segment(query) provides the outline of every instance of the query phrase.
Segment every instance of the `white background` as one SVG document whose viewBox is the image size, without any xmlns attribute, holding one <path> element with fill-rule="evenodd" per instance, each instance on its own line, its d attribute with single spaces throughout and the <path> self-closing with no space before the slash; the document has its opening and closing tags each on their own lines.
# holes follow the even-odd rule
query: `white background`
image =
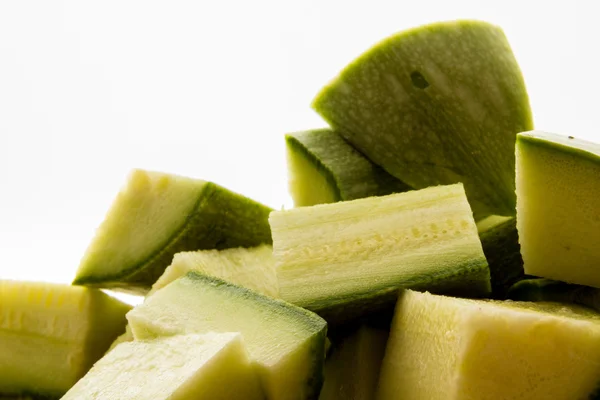
<svg viewBox="0 0 600 400">
<path fill-rule="evenodd" d="M 136 167 L 166 171 L 211 180 L 277 208 L 290 203 L 287 193 L 283 133 L 325 125 L 308 106 L 316 92 L 352 59 L 378 41 L 397 31 L 437 20 L 476 18 L 502 25 L 525 75 L 537 128 L 599 140 L 600 90 L 600 28 L 593 1 L 349 1 L 268 1 L 264 0 L 238 1 L 23 1 L 0 0 L 0 277 L 70 282 L 83 252 L 130 169 Z"/>
</svg>

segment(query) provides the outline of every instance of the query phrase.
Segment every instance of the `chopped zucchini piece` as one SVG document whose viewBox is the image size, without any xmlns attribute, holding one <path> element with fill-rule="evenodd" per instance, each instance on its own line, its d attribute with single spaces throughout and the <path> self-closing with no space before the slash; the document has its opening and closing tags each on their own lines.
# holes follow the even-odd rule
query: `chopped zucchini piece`
<svg viewBox="0 0 600 400">
<path fill-rule="evenodd" d="M 565 136 L 537 131 L 520 133 L 517 138 L 516 163 L 517 179 L 517 227 L 526 274 L 578 284 L 600 287 L 600 198 L 600 145 Z"/>
<path fill-rule="evenodd" d="M 522 280 L 514 284 L 510 289 L 508 293 L 508 297 L 513 300 L 526 301 L 546 301 L 561 302 L 577 304 L 588 307 L 600 312 L 600 289 L 587 286 L 572 284 L 540 278 L 542 279 L 528 279 Z"/>
<path fill-rule="evenodd" d="M 392 176 L 380 167 L 374 164 L 344 140 L 338 133 L 331 129 L 318 129 L 293 133 L 286 135 L 287 153 L 289 177 L 289 188 L 296 207 L 343 201 L 407 191 L 411 188 Z"/>
<path fill-rule="evenodd" d="M 462 21 L 436 23 L 405 31 L 390 37 L 373 47 L 349 65 L 319 93 L 313 103 L 313 108 L 350 143 L 368 158 L 413 188 L 418 189 L 440 184 L 463 182 L 477 220 L 491 214 L 515 215 L 514 145 L 516 133 L 533 129 L 532 115 L 522 74 L 505 35 L 499 27 L 481 21 Z"/>
<path fill-rule="evenodd" d="M 371 313 L 395 302 L 398 288 L 413 288 L 472 297 L 487 296 L 490 292 L 490 274 L 470 208 L 461 183 L 384 196 L 273 212 L 270 217 L 275 261 L 282 299 L 313 311 L 324 317 L 331 324 L 339 324 Z"/>
<path fill-rule="evenodd" d="M 101 360 L 64 396 L 62 400 L 79 400 L 83 399 L 106 400 L 129 400 L 133 399 L 146 400 L 226 400 L 237 399 L 260 400 L 264 398 L 256 372 L 251 364 L 240 333 L 210 333 L 203 335 L 181 335 L 149 341 L 122 343 Z"/>
<path fill-rule="evenodd" d="M 248 288 L 274 298 L 278 298 L 278 284 L 276 276 L 272 251 L 272 246 L 264 244 L 253 248 L 239 248 L 220 250 L 203 250 L 191 252 L 183 252 L 175 254 L 172 263 L 153 286 L 150 295 L 190 271 L 196 271 L 203 274 L 217 277 L 234 284 Z"/>
<path fill-rule="evenodd" d="M 327 326 L 324 320 L 311 312 L 242 287 L 231 284 L 217 278 L 190 272 L 147 298 L 143 304 L 133 309 L 127 316 L 136 340 L 185 333 L 224 332 L 234 331 L 242 334 L 251 358 L 256 364 L 265 394 L 269 400 L 291 400 L 316 399 L 321 388 Z"/>
<path fill-rule="evenodd" d="M 326 360 L 324 385 L 318 400 L 344 400 L 351 399 L 374 400 L 379 375 L 379 371 L 384 354 L 388 334 L 386 330 L 375 329 L 364 325 L 332 349 L 332 355 Z"/>
<path fill-rule="evenodd" d="M 126 186 L 118 195 L 80 264 L 74 284 L 107 288 L 145 294 L 171 262 L 174 254 L 183 251 L 255 246 L 264 243 L 272 243 L 268 222 L 270 208 L 210 182 L 162 173 L 139 170 L 134 170 L 130 175 Z"/>
<path fill-rule="evenodd" d="M 125 314 L 132 308 L 98 290 L 59 284 L 0 280 L 0 393 L 8 395 L 30 395 L 34 397 L 58 398 L 68 391 L 107 350 L 113 340 L 125 330 Z"/>
<path fill-rule="evenodd" d="M 381 370 L 377 399 L 478 400 L 544 399 L 562 400 L 592 399 L 600 381 L 600 315 L 585 308 L 552 303 L 508 302 L 460 299 L 410 291 L 400 295 Z"/>
<path fill-rule="evenodd" d="M 493 298 L 502 300 L 506 298 L 507 293 L 510 287 L 515 283 L 524 278 L 523 262 L 520 250 L 518 234 L 516 224 L 516 218 L 512 217 L 505 220 L 501 219 L 497 219 L 494 225 L 489 226 L 483 231 L 479 232 L 483 250 L 489 265 L 491 277 L 492 293 Z"/>
</svg>

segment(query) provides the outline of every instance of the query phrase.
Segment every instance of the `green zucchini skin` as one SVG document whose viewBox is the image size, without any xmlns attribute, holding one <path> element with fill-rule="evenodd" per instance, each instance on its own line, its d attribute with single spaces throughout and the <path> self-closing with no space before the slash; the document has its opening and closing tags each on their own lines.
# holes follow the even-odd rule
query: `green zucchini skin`
<svg viewBox="0 0 600 400">
<path fill-rule="evenodd" d="M 490 268 L 492 291 L 491 297 L 495 299 L 505 299 L 509 289 L 514 284 L 524 278 L 523 260 L 521 256 L 515 217 L 480 232 L 480 239 L 482 243 L 483 250 Z"/>
<path fill-rule="evenodd" d="M 592 287 L 541 278 L 534 278 L 532 279 L 526 279 L 518 282 L 513 285 L 508 292 L 508 298 L 513 300 L 528 301 L 550 301 L 577 304 L 593 309 L 600 312 L 600 289 Z"/>
<path fill-rule="evenodd" d="M 488 215 L 515 215 L 515 140 L 517 133 L 533 129 L 533 120 L 528 96 L 520 69 L 504 33 L 499 27 L 479 21 L 461 20 L 436 23 L 408 30 L 389 37 L 368 50 L 347 66 L 319 92 L 312 104 L 313 108 L 335 129 L 358 150 L 391 174 L 416 189 L 442 184 L 462 182 L 465 186 L 476 220 Z"/>
<path fill-rule="evenodd" d="M 372 162 L 352 146 L 335 130 L 328 128 L 291 133 L 287 134 L 285 138 L 290 153 L 297 157 L 303 157 L 311 163 L 325 179 L 328 183 L 331 191 L 335 194 L 335 201 L 345 201 L 374 196 L 381 196 L 393 193 L 404 192 L 412 189 L 407 184 L 389 174 L 382 168 Z M 300 204 L 306 206 L 318 204 L 322 202 L 315 202 L 310 204 Z M 299 204 L 299 199 L 294 199 L 295 203 Z M 292 198 L 295 192 L 291 189 Z"/>
<path fill-rule="evenodd" d="M 210 249 L 222 249 L 240 247 L 251 247 L 263 244 L 271 244 L 272 240 L 268 217 L 272 209 L 242 195 L 233 192 L 212 182 L 208 182 L 203 189 L 199 197 L 194 210 L 188 217 L 184 225 L 160 248 L 151 256 L 139 264 L 129 267 L 117 275 L 108 276 L 102 275 L 89 275 L 77 277 L 72 284 L 113 289 L 131 293 L 145 295 L 170 264 L 175 253 L 187 251 Z"/>
</svg>

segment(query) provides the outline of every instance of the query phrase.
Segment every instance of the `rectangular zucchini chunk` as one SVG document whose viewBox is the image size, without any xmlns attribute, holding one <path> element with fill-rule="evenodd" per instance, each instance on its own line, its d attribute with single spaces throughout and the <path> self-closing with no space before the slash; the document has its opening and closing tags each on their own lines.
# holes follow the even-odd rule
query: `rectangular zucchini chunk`
<svg viewBox="0 0 600 400">
<path fill-rule="evenodd" d="M 384 196 L 273 212 L 269 218 L 274 240 L 273 246 L 281 299 L 316 312 L 332 324 L 344 323 L 394 303 L 399 288 L 411 288 L 472 297 L 487 296 L 490 292 L 490 274 L 470 207 L 461 183 Z"/>
<path fill-rule="evenodd" d="M 537 131 L 519 133 L 517 140 L 516 163 L 517 183 L 517 226 L 524 264 L 525 274 L 600 288 L 600 204 L 600 145 L 566 136 Z"/>
<path fill-rule="evenodd" d="M 377 400 L 401 399 L 406 400 L 484 400 L 549 399 L 556 400 L 595 399 L 600 381 L 600 315 L 586 308 L 553 303 L 505 302 L 490 300 L 472 300 L 448 297 L 410 291 L 406 291 L 399 299 L 381 370 Z"/>
<path fill-rule="evenodd" d="M 494 25 L 479 21 L 460 20 L 434 23 L 398 33 L 377 44 L 351 63 L 318 94 L 313 103 L 314 109 L 353 146 L 391 174 L 416 189 L 442 184 L 463 183 L 477 219 L 491 214 L 515 215 L 514 145 L 516 133 L 533 129 L 532 116 L 525 84 L 518 64 L 502 29 Z"/>
<path fill-rule="evenodd" d="M 217 277 L 234 284 L 245 287 L 275 298 L 278 298 L 278 285 L 271 245 L 265 244 L 250 248 L 238 248 L 219 250 L 203 250 L 177 253 L 174 257 L 172 263 L 154 285 L 148 296 L 190 271 L 196 271 L 203 274 Z"/>
<path fill-rule="evenodd" d="M 379 166 L 374 164 L 344 140 L 339 133 L 331 129 L 318 129 L 292 133 L 286 135 L 286 140 L 289 180 L 289 190 L 296 207 L 351 200 L 367 197 L 384 195 L 411 190 L 409 186 L 389 174 Z"/>
<path fill-rule="evenodd" d="M 264 392 L 269 400 L 303 400 L 316 399 L 321 388 L 327 326 L 325 321 L 314 313 L 241 287 L 226 282 L 218 278 L 202 275 L 196 272 L 190 272 L 148 297 L 143 304 L 134 309 L 127 315 L 135 340 L 186 333 L 225 332 L 239 332 L 243 335 L 251 360 L 255 363 Z"/>
<path fill-rule="evenodd" d="M 331 356 L 326 360 L 325 369 L 325 379 L 319 400 L 346 400 L 350 399 L 371 400 L 375 399 L 376 388 L 378 381 L 380 367 L 384 354 L 389 331 L 374 328 L 364 325 L 334 346 Z"/>
<path fill-rule="evenodd" d="M 210 333 L 203 335 L 181 335 L 149 341 L 140 341 L 121 344 L 103 358 L 64 396 L 62 400 L 80 400 L 84 399 L 105 400 L 227 400 L 235 399 L 263 400 L 264 396 L 255 370 L 252 366 L 239 333 Z"/>
<path fill-rule="evenodd" d="M 0 281 L 0 394 L 20 396 L 30 395 L 35 398 L 58 398 L 68 391 L 107 350 L 115 338 L 124 331 L 126 322 L 125 315 L 132 307 L 95 289 L 47 283 L 10 281 Z"/>
<path fill-rule="evenodd" d="M 98 229 L 79 266 L 74 284 L 107 288 L 145 294 L 162 274 L 172 260 L 175 253 L 203 249 L 222 249 L 236 247 L 250 247 L 272 242 L 268 221 L 270 208 L 213 183 L 164 173 L 134 170 Z"/>
</svg>

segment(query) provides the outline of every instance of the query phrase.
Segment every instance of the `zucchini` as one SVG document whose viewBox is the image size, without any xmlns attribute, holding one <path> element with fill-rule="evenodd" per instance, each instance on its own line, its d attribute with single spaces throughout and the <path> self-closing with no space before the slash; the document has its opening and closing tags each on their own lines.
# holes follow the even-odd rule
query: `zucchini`
<svg viewBox="0 0 600 400">
<path fill-rule="evenodd" d="M 479 230 L 480 239 L 490 270 L 492 290 L 492 298 L 499 299 L 505 299 L 508 291 L 511 286 L 520 280 L 524 278 L 523 261 L 520 251 L 519 241 L 516 223 L 516 219 L 513 217 L 508 219 L 498 218 L 483 229 Z"/>
<path fill-rule="evenodd" d="M 600 179 L 600 145 L 566 136 L 537 131 L 519 133 L 517 140 L 516 158 L 517 184 L 517 225 L 525 273 L 530 275 L 600 288 L 600 248 L 597 244 L 600 240 Z"/>
<path fill-rule="evenodd" d="M 407 287 L 444 293 L 476 297 L 490 295 L 490 274 L 470 208 L 461 183 L 384 196 L 273 212 L 269 219 L 272 231 L 274 256 L 282 299 L 318 313 L 334 326 L 375 312 L 395 303 L 398 289 Z"/>
<path fill-rule="evenodd" d="M 600 369 L 600 315 L 586 308 L 553 303 L 508 302 L 463 299 L 406 291 L 400 296 L 380 373 L 378 399 L 477 400 L 538 399 L 566 400 L 595 398 Z"/>
<path fill-rule="evenodd" d="M 145 295 L 171 262 L 175 253 L 192 250 L 249 247 L 272 242 L 268 222 L 270 208 L 210 182 L 162 173 L 139 170 L 134 170 L 130 175 L 126 186 L 118 195 L 81 261 L 74 284 L 121 290 Z"/>
<path fill-rule="evenodd" d="M 59 398 L 86 373 L 91 366 L 104 354 L 114 339 L 125 330 L 125 314 L 132 308 L 98 290 L 52 283 L 22 282 L 2 280 L 0 284 L 0 369 L 0 394 L 20 396 L 30 395 L 35 398 Z"/>
<path fill-rule="evenodd" d="M 175 254 L 172 263 L 154 285 L 148 296 L 190 271 L 196 271 L 203 274 L 217 277 L 234 284 L 245 287 L 275 298 L 278 298 L 278 285 L 272 252 L 272 246 L 264 244 L 253 248 L 237 248 L 221 250 L 205 250 L 189 252 L 183 252 Z"/>
<path fill-rule="evenodd" d="M 174 400 L 229 400 L 234 399 L 263 400 L 264 396 L 255 370 L 252 366 L 239 333 L 210 333 L 203 335 L 181 335 L 149 341 L 140 341 L 121 344 L 98 362 L 61 400 L 93 399 L 98 400 L 129 400 L 133 399 Z"/>
<path fill-rule="evenodd" d="M 325 378 L 323 388 L 320 395 L 319 400 L 346 400 L 351 399 L 374 400 L 379 375 L 379 371 L 384 354 L 388 334 L 386 330 L 375 329 L 364 325 L 348 336 L 332 349 L 332 354 L 325 362 Z"/>
<path fill-rule="evenodd" d="M 367 197 L 385 195 L 410 190 L 410 187 L 392 176 L 380 167 L 374 164 L 344 140 L 338 133 L 331 129 L 318 129 L 287 134 L 286 138 L 289 181 L 289 190 L 296 207 L 351 200 Z"/>
<path fill-rule="evenodd" d="M 600 289 L 581 285 L 571 284 L 563 282 L 540 278 L 536 279 L 524 279 L 514 284 L 510 289 L 508 293 L 508 298 L 520 301 L 547 301 L 571 303 L 585 306 L 600 312 Z"/>
<path fill-rule="evenodd" d="M 505 35 L 499 27 L 483 22 L 462 20 L 436 23 L 405 31 L 390 37 L 373 47 L 350 64 L 316 96 L 312 106 L 322 117 L 360 152 L 394 176 L 416 189 L 442 184 L 463 183 L 477 220 L 490 214 L 515 215 L 515 199 L 514 150 L 516 133 L 533 129 L 532 115 L 522 74 Z"/>
<path fill-rule="evenodd" d="M 202 275 L 196 272 L 190 272 L 147 298 L 143 304 L 133 309 L 127 316 L 135 339 L 139 340 L 185 333 L 226 332 L 239 332 L 243 335 L 250 357 L 257 367 L 264 392 L 269 400 L 302 400 L 316 399 L 321 388 L 327 327 L 326 322 L 315 314 L 282 301 L 273 299 L 251 290 L 228 283 L 218 278 Z"/>
</svg>

